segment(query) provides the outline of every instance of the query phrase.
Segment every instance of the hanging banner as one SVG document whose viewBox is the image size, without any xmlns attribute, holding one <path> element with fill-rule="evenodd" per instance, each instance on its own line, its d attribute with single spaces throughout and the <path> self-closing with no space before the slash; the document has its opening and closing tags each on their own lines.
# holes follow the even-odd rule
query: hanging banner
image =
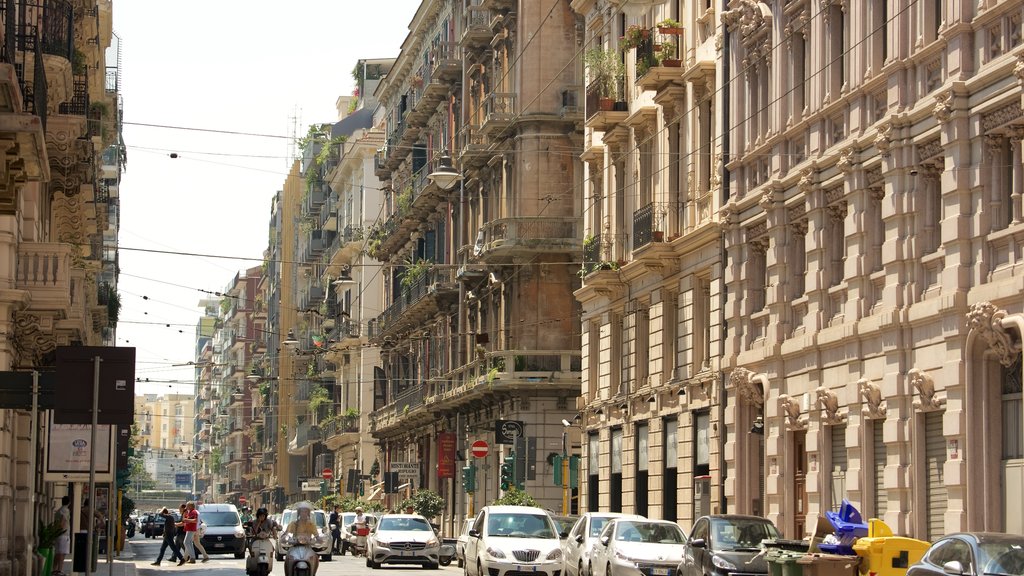
<svg viewBox="0 0 1024 576">
<path fill-rule="evenodd" d="M 438 478 L 454 478 L 456 465 L 456 434 L 448 432 L 443 432 L 438 434 L 437 442 L 438 450 Z"/>
</svg>

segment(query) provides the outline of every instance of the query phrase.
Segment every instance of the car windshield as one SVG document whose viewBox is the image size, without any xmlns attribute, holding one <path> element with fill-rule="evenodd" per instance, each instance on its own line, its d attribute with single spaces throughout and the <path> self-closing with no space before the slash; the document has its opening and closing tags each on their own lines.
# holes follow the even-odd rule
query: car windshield
<svg viewBox="0 0 1024 576">
<path fill-rule="evenodd" d="M 313 515 L 315 522 L 318 527 L 322 528 L 327 526 L 327 517 L 324 511 L 316 511 Z"/>
<path fill-rule="evenodd" d="M 777 530 L 771 522 L 761 519 L 725 518 L 723 519 L 714 519 L 711 524 L 712 532 L 712 546 L 717 550 L 726 550 L 759 549 L 763 540 L 779 537 Z"/>
<path fill-rule="evenodd" d="M 356 516 L 354 513 L 344 513 L 341 517 L 341 525 L 349 525 L 353 523 Z"/>
<path fill-rule="evenodd" d="M 1017 536 L 1012 536 L 1007 538 L 985 538 L 979 542 L 979 554 L 978 563 L 983 575 L 998 576 L 1019 576 L 1024 575 L 1024 538 Z"/>
<path fill-rule="evenodd" d="M 616 536 L 616 541 L 631 542 L 672 544 L 683 544 L 684 538 L 681 529 L 677 526 L 668 523 L 635 521 L 620 521 L 617 527 Z"/>
<path fill-rule="evenodd" d="M 606 524 L 609 522 L 610 518 L 602 517 L 592 517 L 590 527 L 590 537 L 598 537 Z"/>
<path fill-rule="evenodd" d="M 548 516 L 544 514 L 514 513 L 498 513 L 489 515 L 486 535 L 491 536 L 554 539 L 556 536 Z"/>
<path fill-rule="evenodd" d="M 234 512 L 224 511 L 207 511 L 200 514 L 201 519 L 208 527 L 221 526 L 238 526 L 240 522 L 238 514 Z"/>
<path fill-rule="evenodd" d="M 399 517 L 384 517 L 380 522 L 377 528 L 377 532 L 386 531 L 422 531 L 427 532 L 432 530 L 429 524 L 422 518 Z"/>
</svg>

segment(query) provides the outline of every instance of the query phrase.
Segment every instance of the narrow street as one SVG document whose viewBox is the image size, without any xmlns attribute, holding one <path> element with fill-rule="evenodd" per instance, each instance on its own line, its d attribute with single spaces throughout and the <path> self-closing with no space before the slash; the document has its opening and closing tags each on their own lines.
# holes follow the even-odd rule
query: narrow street
<svg viewBox="0 0 1024 576">
<path fill-rule="evenodd" d="M 168 574 L 185 574 L 192 576 L 208 573 L 212 576 L 244 576 L 244 560 L 237 560 L 230 554 L 210 554 L 210 561 L 206 563 L 187 564 L 181 567 L 167 561 L 167 556 L 160 567 L 151 566 L 159 551 L 160 539 L 146 539 L 136 535 L 131 541 L 132 550 L 135 555 L 134 561 L 138 576 L 164 576 Z M 432 572 L 439 575 L 451 575 L 463 573 L 454 563 L 437 571 L 430 571 L 424 568 L 400 566 L 386 566 L 376 570 L 366 567 L 363 557 L 333 556 L 332 561 L 320 563 L 317 576 L 368 576 L 372 574 L 385 574 L 392 576 Z M 279 576 L 284 574 L 283 563 L 275 562 L 272 574 Z"/>
</svg>

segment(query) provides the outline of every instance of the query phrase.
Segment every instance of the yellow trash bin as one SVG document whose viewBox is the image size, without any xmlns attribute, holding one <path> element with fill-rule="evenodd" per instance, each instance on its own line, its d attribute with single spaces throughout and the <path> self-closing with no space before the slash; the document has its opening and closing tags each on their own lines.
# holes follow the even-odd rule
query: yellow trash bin
<svg viewBox="0 0 1024 576">
<path fill-rule="evenodd" d="M 920 560 L 929 546 L 928 542 L 904 537 L 892 536 L 891 530 L 880 520 L 872 518 L 869 522 L 869 536 L 857 540 L 853 547 L 854 551 L 863 559 L 859 568 L 860 575 L 868 576 L 904 576 L 909 566 Z"/>
</svg>

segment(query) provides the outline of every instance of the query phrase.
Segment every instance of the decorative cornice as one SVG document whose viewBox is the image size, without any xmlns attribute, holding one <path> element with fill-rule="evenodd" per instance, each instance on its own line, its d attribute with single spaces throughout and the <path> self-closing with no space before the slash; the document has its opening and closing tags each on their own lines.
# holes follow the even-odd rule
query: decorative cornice
<svg viewBox="0 0 1024 576">
<path fill-rule="evenodd" d="M 982 132 L 986 132 L 998 128 L 1019 118 L 1022 116 L 1022 110 L 1019 98 L 1018 100 L 986 114 L 982 114 L 981 123 Z"/>
</svg>

